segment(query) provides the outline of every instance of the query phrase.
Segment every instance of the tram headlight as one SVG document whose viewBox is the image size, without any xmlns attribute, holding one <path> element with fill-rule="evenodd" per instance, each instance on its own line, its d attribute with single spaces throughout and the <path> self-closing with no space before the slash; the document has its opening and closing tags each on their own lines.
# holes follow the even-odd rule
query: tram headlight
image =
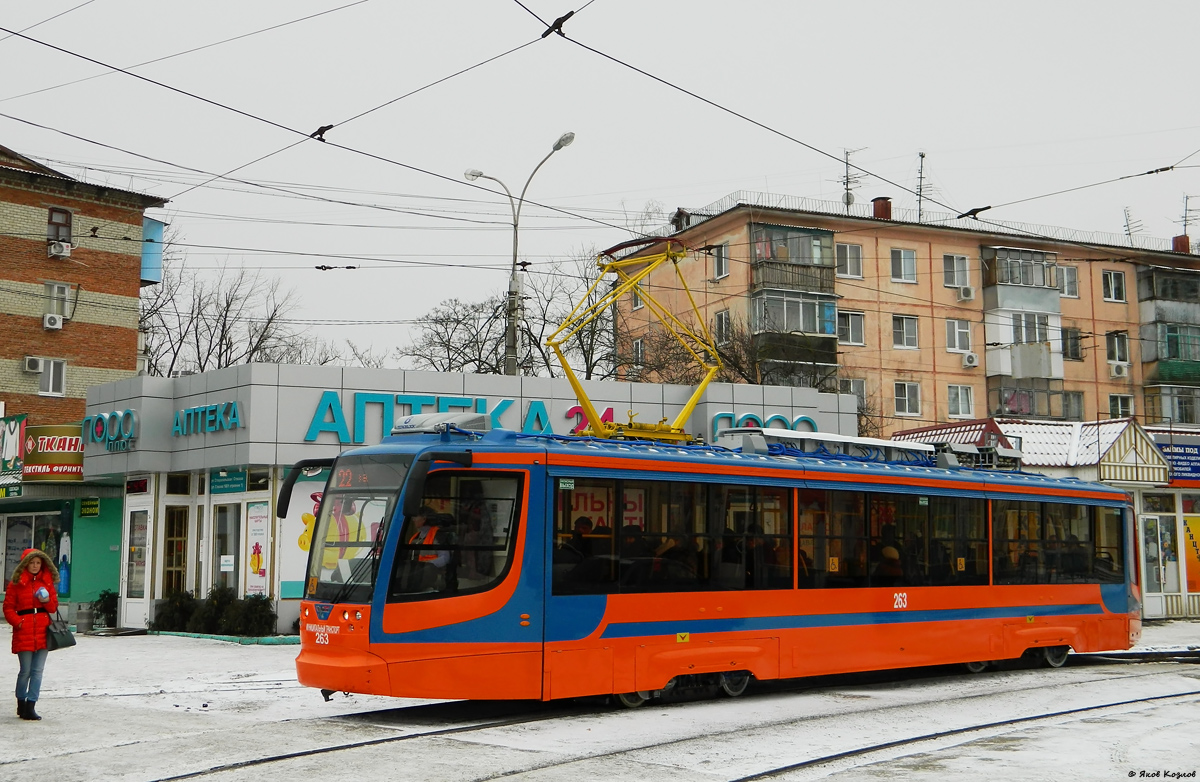
<svg viewBox="0 0 1200 782">
<path fill-rule="evenodd" d="M 362 619 L 362 615 L 361 611 L 356 611 L 355 614 L 355 618 L 356 620 L 360 620 Z"/>
<path fill-rule="evenodd" d="M 347 611 L 343 611 L 343 620 L 348 620 L 349 618 L 349 612 Z"/>
<path fill-rule="evenodd" d="M 307 607 L 305 607 L 304 612 L 305 617 L 309 617 L 310 609 Z"/>
</svg>

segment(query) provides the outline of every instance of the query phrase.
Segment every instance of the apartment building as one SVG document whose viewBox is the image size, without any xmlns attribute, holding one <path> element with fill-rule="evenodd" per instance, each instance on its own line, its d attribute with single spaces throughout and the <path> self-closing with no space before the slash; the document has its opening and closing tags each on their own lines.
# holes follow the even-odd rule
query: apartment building
<svg viewBox="0 0 1200 782">
<path fill-rule="evenodd" d="M 141 286 L 161 281 L 162 223 L 144 218 L 145 209 L 164 206 L 165 199 L 79 181 L 0 146 L 0 340 L 0 401 L 4 401 L 9 416 L 26 413 L 28 425 L 79 422 L 84 416 L 87 387 L 136 375 L 138 352 L 138 299 Z"/>
<path fill-rule="evenodd" d="M 895 209 L 886 197 L 854 206 L 762 193 L 738 192 L 704 208 L 678 211 L 661 236 L 681 242 L 690 252 L 677 264 L 717 342 L 735 359 L 749 364 L 761 383 L 836 388 L 856 396 L 863 433 L 886 437 L 894 431 L 995 415 L 1068 422 L 1133 416 L 1146 423 L 1200 424 L 1200 258 L 1186 237 L 1163 240 L 976 219 Z M 642 294 L 652 295 L 677 314 L 690 308 L 672 269 L 662 267 L 618 307 L 619 346 L 626 366 L 650 380 L 658 369 L 652 349 L 661 345 Z"/>
</svg>

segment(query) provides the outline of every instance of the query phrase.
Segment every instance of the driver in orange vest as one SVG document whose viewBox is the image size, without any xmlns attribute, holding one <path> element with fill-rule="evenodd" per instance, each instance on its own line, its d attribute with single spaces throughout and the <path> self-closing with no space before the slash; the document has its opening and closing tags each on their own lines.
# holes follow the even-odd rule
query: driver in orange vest
<svg viewBox="0 0 1200 782">
<path fill-rule="evenodd" d="M 436 511 L 429 506 L 422 506 L 412 520 L 416 525 L 416 530 L 408 541 L 409 545 L 431 546 L 442 541 L 440 528 L 432 523 L 432 519 L 436 515 Z M 438 568 L 444 568 L 449 562 L 450 554 L 448 550 L 421 549 L 417 559 L 421 562 L 426 562 Z"/>
</svg>

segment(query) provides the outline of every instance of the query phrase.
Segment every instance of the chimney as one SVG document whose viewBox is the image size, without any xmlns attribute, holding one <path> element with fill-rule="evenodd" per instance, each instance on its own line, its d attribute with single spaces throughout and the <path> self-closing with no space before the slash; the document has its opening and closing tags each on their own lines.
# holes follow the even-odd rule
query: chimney
<svg viewBox="0 0 1200 782">
<path fill-rule="evenodd" d="M 890 197 L 877 197 L 872 199 L 873 209 L 873 217 L 878 219 L 891 220 L 891 204 Z"/>
<path fill-rule="evenodd" d="M 1179 253 L 1190 253 L 1190 237 L 1186 234 L 1173 237 L 1172 242 L 1172 252 Z"/>
</svg>

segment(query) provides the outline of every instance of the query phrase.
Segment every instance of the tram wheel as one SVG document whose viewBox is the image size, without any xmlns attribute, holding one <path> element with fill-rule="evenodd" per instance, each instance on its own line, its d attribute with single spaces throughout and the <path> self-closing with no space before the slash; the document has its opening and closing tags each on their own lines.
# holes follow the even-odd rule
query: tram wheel
<svg viewBox="0 0 1200 782">
<path fill-rule="evenodd" d="M 964 663 L 964 666 L 969 673 L 978 674 L 984 672 L 989 667 L 990 663 L 985 661 L 976 661 L 974 662 L 970 662 Z"/>
<path fill-rule="evenodd" d="M 1047 666 L 1054 668 L 1061 668 L 1067 660 L 1070 646 L 1057 646 L 1055 647 L 1048 647 L 1044 648 L 1044 660 Z"/>
<path fill-rule="evenodd" d="M 645 691 L 638 691 L 627 693 L 619 693 L 616 696 L 621 705 L 630 709 L 639 707 L 649 700 L 649 693 Z"/>
<path fill-rule="evenodd" d="M 740 671 L 742 672 L 730 672 L 722 673 L 720 684 L 722 690 L 728 697 L 737 697 L 743 694 L 746 690 L 750 682 L 751 676 L 748 672 Z"/>
</svg>

